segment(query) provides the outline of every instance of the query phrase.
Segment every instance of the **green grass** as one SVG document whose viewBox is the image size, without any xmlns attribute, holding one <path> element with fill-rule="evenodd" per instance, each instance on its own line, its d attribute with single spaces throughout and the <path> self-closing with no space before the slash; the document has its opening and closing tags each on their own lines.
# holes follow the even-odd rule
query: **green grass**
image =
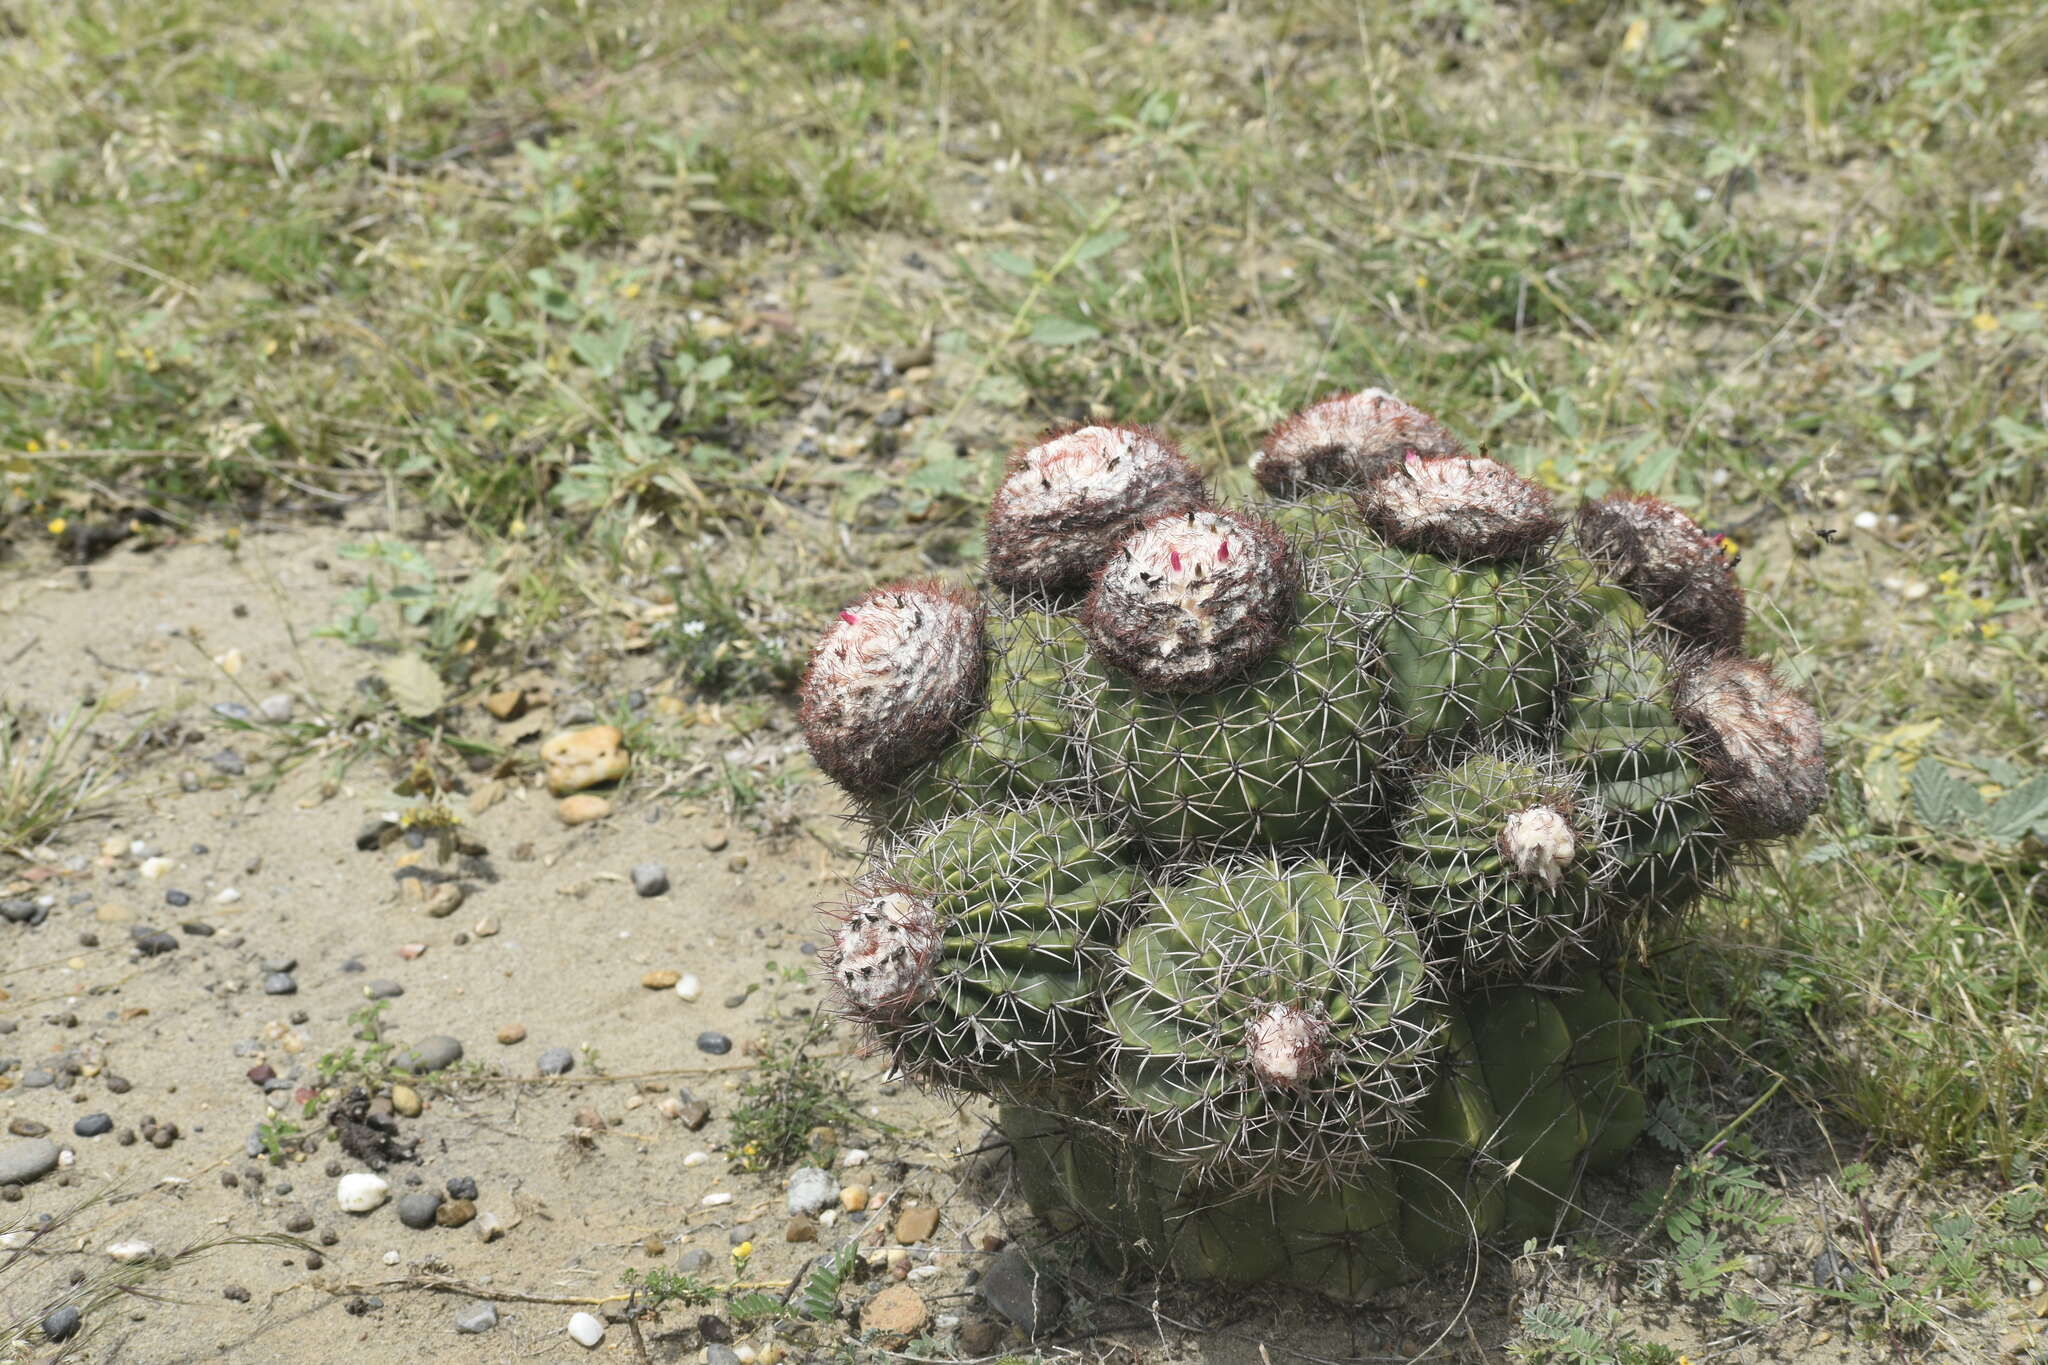
<svg viewBox="0 0 2048 1365">
<path fill-rule="evenodd" d="M 153 506 L 182 523 L 401 503 L 482 541 L 499 599 L 432 582 L 390 550 L 353 629 L 426 654 L 450 682 L 628 582 L 663 584 L 681 680 L 710 697 L 779 695 L 797 676 L 809 621 L 883 574 L 973 565 L 979 507 L 1003 452 L 1043 422 L 1103 413 L 1163 425 L 1238 494 L 1245 458 L 1274 418 L 1329 389 L 1384 382 L 1564 492 L 1656 491 L 1740 539 L 1764 648 L 1810 679 L 1829 716 L 1838 793 L 1823 824 L 1698 922 L 1698 942 L 1659 961 L 1693 1028 L 1681 1052 L 1695 1140 L 1740 1114 L 1774 1083 L 1854 1152 L 1911 1151 L 1933 1172 L 2024 1186 L 2048 1150 L 2038 983 L 2044 978 L 2040 832 L 2012 838 L 1934 801 L 1944 775 L 1996 795 L 2047 767 L 2048 651 L 2040 606 L 2048 541 L 2048 180 L 2037 133 L 2048 22 L 2033 5 L 1865 0 L 1272 6 L 682 5 L 341 2 L 311 17 L 270 1 L 175 0 L 153 7 L 17 6 L 0 79 L 0 542 L 48 542 L 54 521 L 118 521 Z M 394 616 L 393 588 L 434 587 Z"/>
</svg>

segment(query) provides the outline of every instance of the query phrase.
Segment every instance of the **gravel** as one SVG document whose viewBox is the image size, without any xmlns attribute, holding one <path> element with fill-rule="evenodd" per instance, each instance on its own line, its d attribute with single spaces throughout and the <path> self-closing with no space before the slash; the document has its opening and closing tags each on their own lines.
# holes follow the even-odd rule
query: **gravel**
<svg viewBox="0 0 2048 1365">
<path fill-rule="evenodd" d="M 465 1176 L 451 1178 L 446 1183 L 445 1188 L 450 1199 L 475 1201 L 479 1194 L 477 1183 L 473 1178 Z"/>
<path fill-rule="evenodd" d="M 397 1202 L 397 1215 L 402 1224 L 410 1228 L 421 1230 L 433 1227 L 442 1201 L 439 1194 L 431 1192 L 419 1192 L 402 1196 Z"/>
<path fill-rule="evenodd" d="M 40 1329 L 49 1342 L 63 1342 L 76 1335 L 81 1324 L 82 1314 L 76 1306 L 68 1305 L 57 1309 L 43 1318 Z"/>
<path fill-rule="evenodd" d="M 569 1049 L 562 1047 L 553 1047 L 542 1051 L 537 1060 L 537 1069 L 542 1076 L 551 1076 L 567 1074 L 574 1068 L 574 1055 Z"/>
<path fill-rule="evenodd" d="M 650 898 L 662 895 L 670 889 L 669 875 L 664 865 L 658 862 L 649 862 L 635 866 L 631 871 L 631 878 L 636 894 L 644 898 Z"/>
<path fill-rule="evenodd" d="M 404 995 L 404 987 L 396 981 L 378 978 L 367 982 L 363 988 L 363 995 L 372 1000 L 394 998 Z"/>
<path fill-rule="evenodd" d="M 110 1132 L 114 1126 L 112 1118 L 104 1113 L 93 1113 L 80 1118 L 73 1125 L 74 1134 L 81 1137 L 96 1137 Z"/>
<path fill-rule="evenodd" d="M 493 1304 L 485 1301 L 458 1315 L 454 1324 L 456 1332 L 467 1334 L 481 1334 L 492 1330 L 499 1322 L 498 1312 Z"/>
<path fill-rule="evenodd" d="M 265 995 L 284 996 L 296 994 L 298 986 L 293 976 L 289 972 L 277 971 L 266 974 L 261 985 Z"/>
<path fill-rule="evenodd" d="M 730 1052 L 733 1045 L 731 1039 L 722 1033 L 707 1030 L 697 1035 L 696 1046 L 699 1051 L 712 1055 L 724 1055 Z"/>
</svg>

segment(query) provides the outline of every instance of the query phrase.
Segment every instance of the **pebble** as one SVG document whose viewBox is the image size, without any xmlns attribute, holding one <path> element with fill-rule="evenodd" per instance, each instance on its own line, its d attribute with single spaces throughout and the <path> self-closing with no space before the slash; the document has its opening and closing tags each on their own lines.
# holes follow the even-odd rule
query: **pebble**
<svg viewBox="0 0 2048 1365">
<path fill-rule="evenodd" d="M 975 1290 L 992 1308 L 1020 1328 L 1027 1337 L 1036 1337 L 1058 1317 L 1064 1306 L 1064 1294 L 1050 1278 L 1040 1273 L 1020 1250 L 1011 1248 L 997 1255 L 984 1270 Z"/>
<path fill-rule="evenodd" d="M 371 1173 L 360 1172 L 343 1175 L 337 1184 L 336 1203 L 345 1211 L 358 1214 L 370 1212 L 383 1204 L 389 1197 L 390 1184 L 382 1177 Z"/>
<path fill-rule="evenodd" d="M 808 1217 L 797 1217 L 789 1220 L 785 1229 L 785 1241 L 789 1243 L 805 1243 L 816 1242 L 818 1235 L 818 1224 Z"/>
<path fill-rule="evenodd" d="M 523 1025 L 515 1023 L 501 1027 L 497 1032 L 496 1039 L 499 1044 L 508 1046 L 515 1045 L 526 1038 L 527 1032 Z"/>
<path fill-rule="evenodd" d="M 104 1113 L 93 1113 L 80 1118 L 73 1124 L 73 1130 L 76 1135 L 82 1137 L 96 1137 L 111 1131 L 115 1125 L 110 1116 Z"/>
<path fill-rule="evenodd" d="M 566 1074 L 574 1068 L 574 1055 L 568 1048 L 554 1047 L 542 1051 L 537 1060 L 537 1069 L 542 1076 L 553 1076 Z"/>
<path fill-rule="evenodd" d="M 72 1305 L 66 1305 L 51 1312 L 43 1318 L 40 1325 L 45 1338 L 52 1343 L 67 1341 L 77 1333 L 81 1324 L 82 1316 L 80 1309 Z"/>
<path fill-rule="evenodd" d="M 302 1209 L 293 1213 L 284 1224 L 286 1231 L 297 1234 L 312 1231 L 315 1226 L 315 1220 L 309 1212 Z"/>
<path fill-rule="evenodd" d="M 742 1357 L 734 1348 L 723 1343 L 710 1343 L 705 1348 L 704 1357 L 705 1365 L 746 1365 Z"/>
<path fill-rule="evenodd" d="M 416 1090 L 406 1085 L 395 1085 L 391 1092 L 392 1107 L 395 1112 L 404 1117 L 417 1117 L 423 1109 L 422 1099 Z"/>
<path fill-rule="evenodd" d="M 164 931 L 139 927 L 132 931 L 135 947 L 140 954 L 146 957 L 158 956 L 178 949 L 181 945 L 178 939 Z"/>
<path fill-rule="evenodd" d="M 728 845 L 730 841 L 730 834 L 723 828 L 709 831 L 702 837 L 702 845 L 709 852 L 716 852 L 723 851 Z"/>
<path fill-rule="evenodd" d="M 843 1209 L 849 1212 L 859 1212 L 866 1209 L 870 1200 L 870 1191 L 865 1185 L 853 1184 L 845 1187 L 839 1191 L 839 1201 Z"/>
<path fill-rule="evenodd" d="M 643 988 L 656 991 L 669 989 L 677 984 L 680 979 L 680 974 L 672 970 L 657 970 L 644 973 L 640 981 Z"/>
<path fill-rule="evenodd" d="M 699 1150 L 686 1154 L 682 1161 L 682 1165 L 687 1168 L 699 1166 L 708 1163 L 710 1157 L 707 1152 Z"/>
<path fill-rule="evenodd" d="M 546 769 L 547 785 L 551 794 L 560 797 L 624 777 L 630 768 L 630 757 L 624 747 L 624 736 L 617 727 L 597 726 L 553 736 L 541 745 L 540 756 Z"/>
<path fill-rule="evenodd" d="M 463 1045 L 450 1035 L 433 1035 L 402 1051 L 393 1058 L 393 1064 L 397 1069 L 415 1074 L 423 1074 L 441 1070 L 461 1060 L 463 1056 Z"/>
<path fill-rule="evenodd" d="M 125 1239 L 109 1245 L 106 1249 L 106 1254 L 114 1261 L 121 1264 L 132 1264 L 150 1259 L 156 1255 L 156 1248 L 150 1243 L 141 1239 Z"/>
<path fill-rule="evenodd" d="M 243 723 L 253 722 L 254 712 L 245 704 L 235 701 L 226 701 L 213 704 L 211 708 L 214 713 L 228 720 Z"/>
<path fill-rule="evenodd" d="M 244 1303 L 250 1302 L 253 1297 L 250 1290 L 243 1286 L 235 1285 L 229 1285 L 222 1288 L 223 1298 L 233 1302 Z"/>
<path fill-rule="evenodd" d="M 52 1072 L 41 1068 L 32 1068 L 23 1072 L 19 1084 L 26 1089 L 44 1088 L 55 1084 L 56 1078 Z"/>
<path fill-rule="evenodd" d="M 481 1334 L 492 1330 L 499 1322 L 498 1311 L 492 1303 L 484 1302 L 457 1316 L 454 1326 L 457 1333 L 472 1334 Z"/>
<path fill-rule="evenodd" d="M 577 826 L 599 820 L 610 814 L 612 805 L 604 798 L 588 794 L 582 794 L 563 798 L 557 805 L 558 818 L 566 825 Z"/>
<path fill-rule="evenodd" d="M 404 995 L 404 988 L 399 982 L 378 978 L 365 983 L 362 989 L 364 996 L 371 1000 L 395 998 Z"/>
<path fill-rule="evenodd" d="M 479 1194 L 477 1183 L 473 1178 L 464 1176 L 450 1178 L 446 1183 L 445 1188 L 450 1199 L 475 1201 Z"/>
<path fill-rule="evenodd" d="M 693 1247 L 683 1251 L 678 1258 L 678 1268 L 682 1273 L 691 1274 L 708 1268 L 712 1260 L 710 1252 L 706 1249 Z"/>
<path fill-rule="evenodd" d="M 286 973 L 295 971 L 299 964 L 297 958 L 288 955 L 264 957 L 260 962 L 261 969 L 267 973 L 281 972 Z"/>
<path fill-rule="evenodd" d="M 700 1202 L 701 1206 L 708 1207 L 717 1207 L 727 1205 L 733 1202 L 734 1196 L 728 1192 L 714 1192 L 704 1196 Z"/>
<path fill-rule="evenodd" d="M 262 698 L 258 705 L 258 710 L 266 721 L 275 724 L 289 723 L 293 717 L 294 707 L 294 700 L 289 694 L 279 693 Z"/>
<path fill-rule="evenodd" d="M 425 906 L 425 912 L 429 917 L 440 918 L 450 917 L 465 902 L 465 892 L 459 883 L 447 882 L 437 886 L 430 895 Z"/>
<path fill-rule="evenodd" d="M 839 1164 L 843 1167 L 857 1167 L 866 1163 L 870 1154 L 866 1149 L 856 1148 L 847 1148 L 841 1155 Z"/>
<path fill-rule="evenodd" d="M 474 1200 L 457 1198 L 442 1202 L 435 1211 L 434 1221 L 438 1227 L 459 1228 L 468 1224 L 478 1216 Z"/>
<path fill-rule="evenodd" d="M 147 880 L 160 880 L 176 867 L 175 860 L 161 856 L 156 856 L 144 860 L 138 869 L 141 876 Z"/>
<path fill-rule="evenodd" d="M 827 1171 L 814 1167 L 800 1167 L 790 1177 L 786 1202 L 787 1212 L 799 1216 L 813 1216 L 828 1206 L 840 1193 L 838 1183 Z"/>
<path fill-rule="evenodd" d="M 685 1002 L 693 1002 L 700 998 L 702 991 L 702 985 L 697 975 L 686 973 L 680 976 L 673 986 L 674 993 Z"/>
<path fill-rule="evenodd" d="M 442 1203 L 441 1195 L 431 1192 L 419 1192 L 401 1196 L 397 1203 L 397 1215 L 402 1224 L 412 1229 L 421 1230 L 434 1226 Z"/>
<path fill-rule="evenodd" d="M 190 905 L 192 899 L 189 893 L 176 889 L 170 889 L 165 894 L 166 904 L 174 908 L 184 908 Z"/>
<path fill-rule="evenodd" d="M 651 898 L 663 895 L 670 889 L 669 875 L 664 865 L 658 862 L 649 862 L 637 865 L 631 869 L 630 875 L 636 894 L 644 898 Z"/>
<path fill-rule="evenodd" d="M 246 773 L 246 765 L 242 757 L 233 748 L 225 748 L 207 756 L 206 762 L 222 774 L 229 776 L 239 776 Z"/>
<path fill-rule="evenodd" d="M 237 903 L 241 898 L 241 893 L 237 888 L 229 887 L 222 889 L 214 898 L 215 903 L 223 906 Z"/>
<path fill-rule="evenodd" d="M 578 1311 L 569 1318 L 566 1330 L 569 1336 L 579 1344 L 587 1348 L 595 1348 L 603 1339 L 606 1330 L 603 1322 L 592 1314 Z"/>
<path fill-rule="evenodd" d="M 24 1185 L 34 1182 L 58 1166 L 60 1153 L 57 1146 L 45 1138 L 37 1137 L 0 1145 L 0 1185 Z"/>
<path fill-rule="evenodd" d="M 282 996 L 297 994 L 298 986 L 293 976 L 287 972 L 278 971 L 266 974 L 261 984 L 265 995 Z"/>
<path fill-rule="evenodd" d="M 730 1052 L 733 1045 L 731 1039 L 722 1033 L 707 1030 L 699 1034 L 695 1041 L 698 1050 L 711 1055 L 724 1055 Z"/>
<path fill-rule="evenodd" d="M 486 1211 L 479 1214 L 474 1223 L 474 1229 L 479 1241 L 487 1244 L 496 1241 L 506 1233 L 506 1226 L 496 1213 Z"/>
<path fill-rule="evenodd" d="M 212 937 L 216 935 L 217 931 L 213 925 L 201 920 L 188 920 L 180 923 L 179 929 L 189 936 L 206 937 Z"/>
<path fill-rule="evenodd" d="M 46 1136 L 49 1130 L 47 1125 L 23 1116 L 17 1116 L 8 1122 L 8 1132 L 13 1136 L 33 1138 Z"/>
<path fill-rule="evenodd" d="M 894 1230 L 895 1239 L 902 1245 L 912 1245 L 926 1241 L 935 1233 L 939 1219 L 939 1210 L 931 1207 L 910 1207 L 902 1210 L 897 1217 Z"/>
<path fill-rule="evenodd" d="M 929 1312 L 921 1296 L 908 1286 L 899 1284 L 885 1289 L 868 1302 L 860 1311 L 860 1325 L 863 1331 L 873 1330 L 894 1335 L 911 1336 L 923 1327 L 929 1319 Z"/>
</svg>

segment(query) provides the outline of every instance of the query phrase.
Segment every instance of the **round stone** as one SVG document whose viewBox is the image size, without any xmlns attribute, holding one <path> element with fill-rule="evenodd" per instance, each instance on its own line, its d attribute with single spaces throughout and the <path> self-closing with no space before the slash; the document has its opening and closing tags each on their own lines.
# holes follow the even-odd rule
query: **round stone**
<svg viewBox="0 0 2048 1365">
<path fill-rule="evenodd" d="M 433 1035 L 399 1053 L 393 1060 L 393 1065 L 400 1070 L 420 1074 L 442 1070 L 460 1060 L 464 1054 L 460 1041 L 448 1035 Z"/>
<path fill-rule="evenodd" d="M 680 981 L 680 974 L 672 970 L 656 970 L 644 974 L 640 981 L 643 988 L 657 991 L 670 989 Z"/>
<path fill-rule="evenodd" d="M 0 1145 L 0 1185 L 26 1185 L 42 1177 L 57 1166 L 60 1153 L 56 1145 L 45 1138 L 37 1137 Z"/>
<path fill-rule="evenodd" d="M 289 973 L 280 971 L 266 974 L 263 980 L 262 987 L 265 994 L 273 996 L 283 996 L 296 994 L 298 987 L 296 981 Z"/>
<path fill-rule="evenodd" d="M 367 1213 L 382 1205 L 389 1197 L 389 1183 L 382 1177 L 371 1173 L 360 1172 L 343 1175 L 337 1184 L 336 1203 L 345 1211 L 358 1214 Z"/>
<path fill-rule="evenodd" d="M 523 1025 L 515 1023 L 500 1028 L 496 1035 L 497 1041 L 502 1045 L 511 1046 L 523 1041 L 527 1035 L 527 1031 Z"/>
<path fill-rule="evenodd" d="M 472 1177 L 460 1176 L 447 1180 L 445 1188 L 450 1199 L 473 1201 L 479 1197 L 478 1185 Z"/>
<path fill-rule="evenodd" d="M 115 1124 L 110 1116 L 104 1113 L 94 1113 L 82 1117 L 74 1123 L 73 1130 L 76 1135 L 82 1137 L 96 1137 L 111 1131 Z"/>
<path fill-rule="evenodd" d="M 605 1334 L 605 1326 L 602 1320 L 587 1312 L 579 1311 L 570 1317 L 566 1329 L 569 1336 L 579 1344 L 587 1348 L 594 1348 L 602 1341 Z"/>
<path fill-rule="evenodd" d="M 396 1205 L 398 1218 L 405 1226 L 418 1230 L 434 1227 L 442 1202 L 441 1195 L 430 1192 L 420 1192 L 401 1196 Z"/>
<path fill-rule="evenodd" d="M 637 865 L 631 871 L 631 880 L 637 895 L 646 898 L 661 896 L 670 889 L 669 875 L 664 865 L 658 862 L 649 862 Z"/>
<path fill-rule="evenodd" d="M 574 1055 L 568 1048 L 555 1047 L 544 1050 L 537 1059 L 537 1066 L 540 1074 L 544 1076 L 553 1076 L 566 1074 L 574 1068 Z"/>
<path fill-rule="evenodd" d="M 733 1045 L 730 1038 L 719 1032 L 707 1030 L 699 1034 L 695 1041 L 699 1051 L 712 1055 L 723 1055 L 730 1052 Z"/>
<path fill-rule="evenodd" d="M 461 1314 L 455 1319 L 455 1329 L 458 1333 L 479 1334 L 490 1331 L 499 1323 L 498 1311 L 492 1303 L 484 1302 Z"/>
<path fill-rule="evenodd" d="M 42 1319 L 41 1328 L 46 1339 L 52 1343 L 67 1341 L 77 1333 L 81 1324 L 82 1314 L 76 1306 L 68 1305 L 54 1310 Z"/>
</svg>

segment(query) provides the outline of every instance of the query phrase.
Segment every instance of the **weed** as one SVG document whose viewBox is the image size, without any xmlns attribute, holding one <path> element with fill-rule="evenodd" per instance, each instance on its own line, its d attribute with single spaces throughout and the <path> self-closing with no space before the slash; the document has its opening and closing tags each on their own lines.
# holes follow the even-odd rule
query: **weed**
<svg viewBox="0 0 2048 1365">
<path fill-rule="evenodd" d="M 396 1074 L 391 1061 L 398 1045 L 386 1039 L 383 1018 L 389 1007 L 388 999 L 376 999 L 361 1005 L 348 1016 L 352 1039 L 364 1046 L 325 1051 L 316 1061 L 312 1093 L 303 1101 L 302 1116 L 309 1119 L 316 1117 L 324 1104 L 348 1090 L 359 1088 L 372 1094 L 392 1082 Z"/>
<path fill-rule="evenodd" d="M 764 1056 L 741 1091 L 742 1101 L 732 1112 L 732 1135 L 738 1154 L 738 1169 L 750 1171 L 778 1170 L 795 1163 L 807 1153 L 811 1132 L 821 1126 L 844 1125 L 863 1122 L 852 1102 L 844 1078 L 831 1066 L 805 1053 L 806 1042 L 778 1044 Z"/>
<path fill-rule="evenodd" d="M 106 756 L 95 756 L 92 726 L 118 704 L 112 697 L 103 696 L 93 702 L 74 707 L 33 734 L 27 717 L 12 709 L 0 709 L 0 852 L 23 854 L 111 796 L 116 780 Z"/>
</svg>

